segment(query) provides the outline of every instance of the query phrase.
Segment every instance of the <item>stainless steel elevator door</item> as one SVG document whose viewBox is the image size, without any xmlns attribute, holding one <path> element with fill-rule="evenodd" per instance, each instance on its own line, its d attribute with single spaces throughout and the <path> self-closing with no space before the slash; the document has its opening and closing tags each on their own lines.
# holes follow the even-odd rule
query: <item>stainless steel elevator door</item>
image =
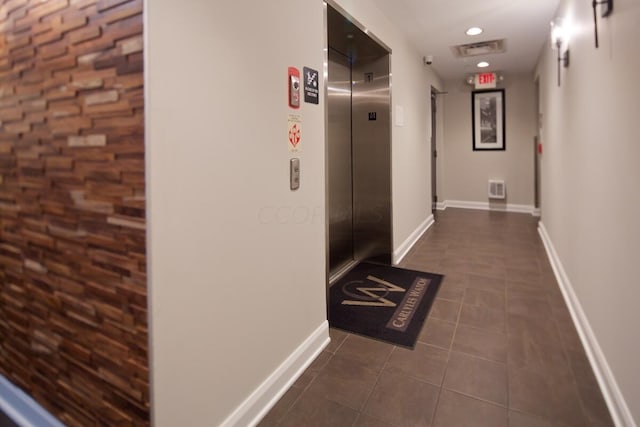
<svg viewBox="0 0 640 427">
<path fill-rule="evenodd" d="M 352 64 L 352 165 L 354 228 L 354 245 L 355 259 L 359 261 L 368 259 L 386 263 L 391 263 L 391 179 L 390 80 L 390 56 L 385 53 L 382 57 L 360 58 Z"/>
<path fill-rule="evenodd" d="M 329 48 L 328 61 L 328 95 L 327 99 L 328 109 L 328 162 L 330 171 L 328 177 L 329 229 L 329 272 L 336 272 L 354 260 L 353 211 L 352 152 L 351 135 L 351 97 L 352 93 L 351 70 L 347 57 Z"/>
</svg>

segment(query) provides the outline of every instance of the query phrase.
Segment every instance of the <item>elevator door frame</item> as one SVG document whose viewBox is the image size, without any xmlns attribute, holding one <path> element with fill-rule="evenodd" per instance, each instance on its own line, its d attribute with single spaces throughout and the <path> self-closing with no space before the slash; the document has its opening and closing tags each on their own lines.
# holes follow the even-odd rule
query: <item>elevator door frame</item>
<svg viewBox="0 0 640 427">
<path fill-rule="evenodd" d="M 389 157 L 388 161 L 389 173 L 389 231 L 390 235 L 389 252 L 392 262 L 393 256 L 393 176 L 392 159 L 393 153 L 392 136 L 393 122 L 392 107 L 393 103 L 392 58 L 392 49 L 372 32 L 333 0 L 324 0 L 324 64 L 324 101 L 325 130 L 329 127 L 328 97 L 328 48 L 329 44 L 327 10 L 329 5 L 387 52 L 389 67 L 389 137 Z M 328 132 L 325 132 L 325 246 L 326 252 L 325 265 L 327 288 L 350 270 L 359 260 L 354 261 L 338 271 L 331 273 L 330 267 L 329 202 L 329 149 Z"/>
</svg>

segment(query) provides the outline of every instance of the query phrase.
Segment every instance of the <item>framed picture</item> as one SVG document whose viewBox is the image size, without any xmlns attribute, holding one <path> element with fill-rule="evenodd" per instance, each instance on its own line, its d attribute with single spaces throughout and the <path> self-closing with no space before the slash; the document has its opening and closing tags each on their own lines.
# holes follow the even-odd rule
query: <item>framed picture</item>
<svg viewBox="0 0 640 427">
<path fill-rule="evenodd" d="M 504 89 L 490 89 L 492 90 L 472 91 L 472 118 L 473 140 L 473 150 L 505 150 L 506 143 L 505 138 L 505 100 Z"/>
</svg>

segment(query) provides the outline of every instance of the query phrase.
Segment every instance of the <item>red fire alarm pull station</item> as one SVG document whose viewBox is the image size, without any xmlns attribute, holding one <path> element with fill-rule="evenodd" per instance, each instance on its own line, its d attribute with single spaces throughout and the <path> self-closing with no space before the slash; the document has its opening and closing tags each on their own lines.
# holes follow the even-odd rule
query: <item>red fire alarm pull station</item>
<svg viewBox="0 0 640 427">
<path fill-rule="evenodd" d="M 300 108 L 300 74 L 298 69 L 294 67 L 289 67 L 288 70 L 289 99 L 289 107 L 296 109 Z"/>
</svg>

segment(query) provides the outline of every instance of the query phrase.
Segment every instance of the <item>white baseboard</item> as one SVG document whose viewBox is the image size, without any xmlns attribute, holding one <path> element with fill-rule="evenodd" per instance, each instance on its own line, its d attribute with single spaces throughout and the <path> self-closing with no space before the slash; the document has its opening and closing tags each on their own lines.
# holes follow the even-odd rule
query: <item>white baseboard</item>
<svg viewBox="0 0 640 427">
<path fill-rule="evenodd" d="M 578 333 L 610 412 L 615 425 L 622 427 L 636 427 L 635 422 L 601 348 L 577 297 L 559 257 L 543 223 L 539 222 L 538 230 L 544 245 L 556 278 Z"/>
<path fill-rule="evenodd" d="M 434 219 L 433 215 L 429 215 L 409 236 L 393 253 L 393 264 L 396 265 L 400 263 L 413 246 L 418 240 L 434 223 Z"/>
<path fill-rule="evenodd" d="M 324 321 L 265 381 L 220 425 L 224 427 L 240 427 L 257 425 L 305 370 L 330 342 L 328 321 Z"/>
<path fill-rule="evenodd" d="M 448 200 L 437 204 L 437 209 L 444 210 L 449 207 L 454 208 L 482 210 L 502 211 L 516 213 L 527 213 L 535 216 L 536 208 L 532 205 L 509 204 L 501 205 L 495 204 L 493 205 L 488 202 L 458 201 L 454 200 Z"/>
<path fill-rule="evenodd" d="M 21 427 L 64 427 L 64 425 L 29 396 L 2 376 L 0 374 L 0 409 L 16 424 Z"/>
<path fill-rule="evenodd" d="M 445 210 L 446 208 L 446 202 L 437 202 L 436 205 L 436 209 L 439 210 Z"/>
</svg>

